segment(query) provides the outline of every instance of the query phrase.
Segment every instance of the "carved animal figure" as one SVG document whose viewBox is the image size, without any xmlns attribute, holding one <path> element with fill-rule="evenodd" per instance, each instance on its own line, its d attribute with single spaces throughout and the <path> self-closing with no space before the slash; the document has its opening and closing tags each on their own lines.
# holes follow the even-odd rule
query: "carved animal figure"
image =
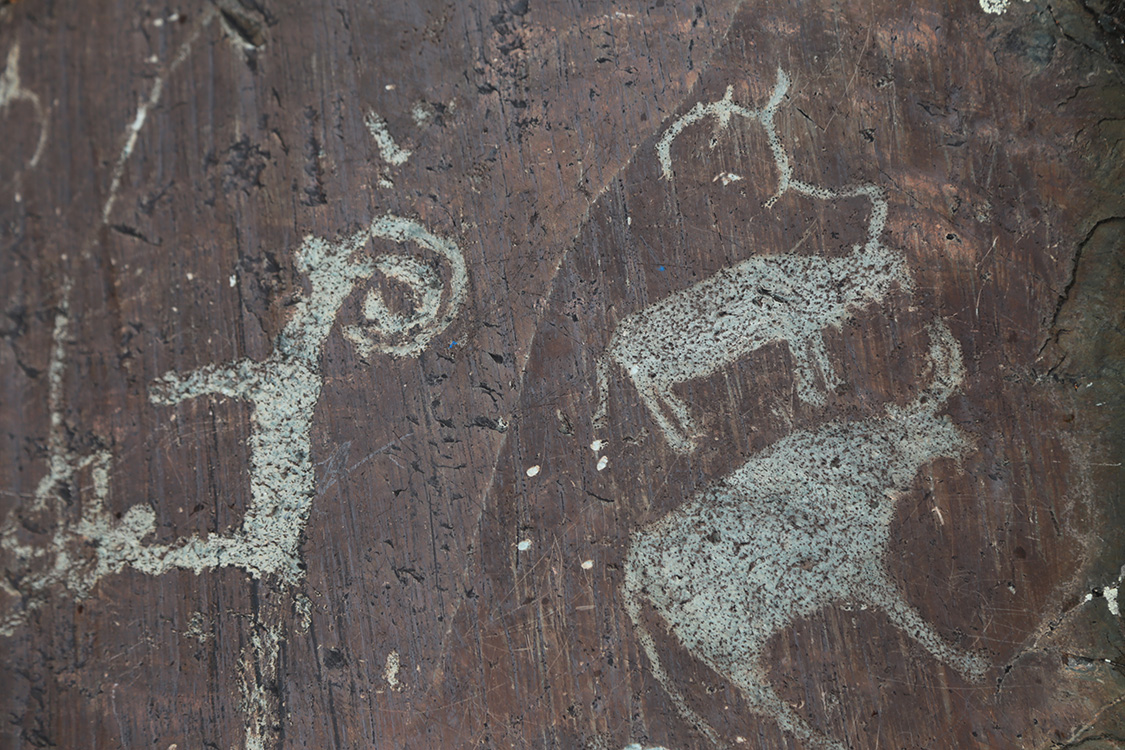
<svg viewBox="0 0 1125 750">
<path fill-rule="evenodd" d="M 113 458 L 106 449 L 82 454 L 71 449 L 62 416 L 63 377 L 69 325 L 69 280 L 65 284 L 55 328 L 49 375 L 51 424 L 49 465 L 29 507 L 11 512 L 0 525 L 0 549 L 8 559 L 0 588 L 16 605 L 0 614 L 0 637 L 12 635 L 58 583 L 67 587 L 77 599 L 85 597 L 101 578 L 130 567 L 155 576 L 177 567 L 196 571 L 234 565 L 256 578 L 272 573 L 290 584 L 302 578 L 299 543 L 310 513 L 314 487 L 310 434 L 313 415 L 321 390 L 320 355 L 342 304 L 361 282 L 371 279 L 376 269 L 409 287 L 417 304 L 411 315 L 391 311 L 376 288 L 368 291 L 363 308 L 369 325 L 349 327 L 343 332 L 365 355 L 375 350 L 393 356 L 414 356 L 452 322 L 467 293 L 467 276 L 463 257 L 455 244 L 432 234 L 415 221 L 388 215 L 338 243 L 308 236 L 297 252 L 297 266 L 308 278 L 312 293 L 293 304 L 291 317 L 277 338 L 273 352 L 263 361 L 245 359 L 222 365 L 208 365 L 186 374 L 171 372 L 153 382 L 149 397 L 164 406 L 211 394 L 251 402 L 250 467 L 251 502 L 240 528 L 230 533 L 188 537 L 166 544 L 145 541 L 155 530 L 156 513 L 148 503 L 134 504 L 119 518 L 106 507 Z M 436 270 L 404 256 L 361 257 L 360 251 L 372 238 L 417 244 L 449 262 L 449 290 L 446 295 Z M 48 545 L 36 545 L 22 538 L 23 520 L 42 515 L 56 523 Z M 94 494 L 81 502 L 79 515 L 69 497 L 76 493 L 79 474 L 87 470 L 93 479 Z"/>
<path fill-rule="evenodd" d="M 250 447 L 251 503 L 238 533 L 194 538 L 167 549 L 146 548 L 146 557 L 135 566 L 154 575 L 172 566 L 198 570 L 235 565 L 257 577 L 272 572 L 293 583 L 300 579 L 299 540 L 309 515 L 314 488 L 310 435 L 313 414 L 322 386 L 319 361 L 323 344 L 335 322 L 339 308 L 358 283 L 371 277 L 376 267 L 392 270 L 400 281 L 413 285 L 420 309 L 412 316 L 393 315 L 373 289 L 366 298 L 365 313 L 380 316 L 373 321 L 376 335 L 396 335 L 402 342 L 377 345 L 356 326 L 344 333 L 366 354 L 375 348 L 393 355 L 415 355 L 452 321 L 466 293 L 467 279 L 463 258 L 456 245 L 433 235 L 412 220 L 387 215 L 335 246 L 319 238 L 307 237 L 298 253 L 298 268 L 308 275 L 312 294 L 293 305 L 294 313 L 277 339 L 273 353 L 263 362 L 246 359 L 222 366 L 206 366 L 186 375 L 170 372 L 154 383 L 149 394 L 155 403 L 167 404 L 211 394 L 244 399 L 252 403 Z M 421 264 L 385 256 L 374 259 L 355 258 L 371 238 L 417 243 L 446 258 L 451 266 L 451 288 L 442 316 L 441 293 L 435 274 L 415 271 Z"/>
<path fill-rule="evenodd" d="M 753 257 L 624 318 L 618 325 L 598 366 L 599 405 L 594 424 L 604 425 L 609 362 L 619 365 L 635 385 L 640 397 L 673 449 L 684 454 L 694 448 L 694 424 L 685 404 L 672 392 L 675 385 L 706 376 L 769 343 L 787 342 L 795 366 L 797 395 L 804 401 L 821 405 L 825 398 L 816 385 L 816 374 L 830 390 L 839 383 L 825 350 L 822 331 L 829 326 L 838 327 L 860 309 L 885 297 L 894 284 L 905 285 L 909 277 L 898 255 L 873 242 L 843 257 L 829 258 L 791 254 Z"/>
<path fill-rule="evenodd" d="M 685 454 L 693 449 L 695 426 L 684 403 L 672 391 L 677 384 L 705 377 L 765 345 L 778 342 L 787 344 L 795 366 L 797 396 L 807 403 L 822 404 L 825 399 L 815 380 L 818 373 L 826 388 L 832 390 L 839 383 L 825 350 L 822 333 L 827 326 L 838 327 L 862 309 L 883 299 L 895 285 L 908 289 L 910 276 L 901 256 L 879 244 L 888 212 L 882 189 L 872 184 L 837 190 L 819 187 L 793 179 L 791 165 L 772 124 L 776 110 L 789 85 L 788 77 L 779 69 L 777 86 L 762 111 L 743 108 L 730 102 L 731 89 L 721 102 L 697 106 L 671 125 L 656 147 L 666 178 L 672 179 L 671 142 L 688 124 L 712 114 L 723 128 L 734 114 L 761 124 L 766 130 L 779 173 L 778 196 L 788 190 L 828 200 L 865 196 L 872 204 L 866 243 L 845 257 L 825 258 L 791 253 L 753 257 L 620 320 L 597 366 L 598 404 L 593 421 L 596 429 L 605 426 L 610 362 L 621 367 L 634 384 L 644 404 L 674 450 Z"/>
<path fill-rule="evenodd" d="M 883 562 L 895 506 L 894 493 L 908 489 L 920 467 L 937 458 L 959 458 L 970 441 L 949 419 L 936 413 L 964 377 L 959 347 L 944 323 L 931 326 L 933 382 L 907 407 L 887 406 L 885 416 L 856 422 L 836 422 L 785 437 L 676 510 L 633 535 L 625 567 L 624 601 L 655 677 L 668 692 L 681 715 L 721 746 L 717 733 L 686 702 L 662 666 L 654 642 L 642 620 L 642 607 L 646 601 L 686 649 L 739 688 L 752 711 L 771 718 L 811 748 L 844 748 L 838 743 L 813 729 L 772 690 L 761 658 L 767 640 L 796 621 L 835 603 L 865 604 L 879 609 L 937 659 L 973 679 L 981 678 L 987 665 L 981 657 L 950 645 L 915 611 L 887 575 Z"/>
</svg>

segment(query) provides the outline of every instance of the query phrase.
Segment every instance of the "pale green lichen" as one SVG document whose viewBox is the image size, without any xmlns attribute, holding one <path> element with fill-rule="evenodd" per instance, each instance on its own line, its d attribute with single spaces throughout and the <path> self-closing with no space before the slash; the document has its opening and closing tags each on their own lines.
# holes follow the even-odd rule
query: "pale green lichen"
<svg viewBox="0 0 1125 750">
<path fill-rule="evenodd" d="M 254 623 L 248 644 L 243 650 L 239 663 L 240 688 L 242 695 L 241 707 L 245 717 L 245 727 L 244 750 L 266 750 L 271 734 L 270 728 L 277 715 L 277 696 L 275 685 L 277 680 L 280 644 L 282 638 L 279 627 Z"/>
<path fill-rule="evenodd" d="M 360 252 L 373 238 L 415 243 L 449 261 L 451 288 L 445 306 L 429 304 L 425 332 L 411 331 L 410 351 L 415 352 L 451 323 L 466 295 L 467 277 L 461 252 L 453 243 L 434 236 L 414 221 L 388 215 L 338 243 L 307 237 L 297 252 L 297 268 L 308 277 L 311 293 L 297 300 L 270 356 L 262 361 L 245 359 L 224 365 L 207 365 L 186 374 L 171 372 L 155 381 L 149 394 L 155 404 L 169 405 L 204 396 L 221 396 L 250 402 L 250 506 L 240 527 L 232 533 L 187 537 L 168 544 L 145 542 L 155 529 L 155 511 L 147 504 L 133 505 L 118 519 L 106 509 L 113 460 L 107 450 L 81 456 L 70 451 L 62 413 L 62 390 L 68 329 L 67 284 L 55 323 L 54 342 L 48 374 L 51 427 L 47 473 L 39 483 L 30 507 L 11 513 L 0 530 L 0 545 L 14 561 L 16 586 L 7 586 L 22 601 L 0 621 L 0 635 L 10 635 L 59 583 L 77 598 L 85 597 L 100 578 L 128 567 L 156 576 L 178 567 L 199 573 L 210 568 L 239 567 L 255 578 L 274 574 L 287 583 L 296 583 L 304 576 L 299 547 L 315 492 L 310 433 L 314 411 L 321 392 L 320 355 L 341 306 L 358 284 L 371 278 L 377 265 L 393 269 L 415 269 L 413 262 L 361 258 Z M 50 515 L 55 529 L 47 545 L 22 541 L 19 519 L 29 513 Z M 63 498 L 72 494 L 79 471 L 90 469 L 94 495 L 80 504 L 78 518 Z"/>
</svg>

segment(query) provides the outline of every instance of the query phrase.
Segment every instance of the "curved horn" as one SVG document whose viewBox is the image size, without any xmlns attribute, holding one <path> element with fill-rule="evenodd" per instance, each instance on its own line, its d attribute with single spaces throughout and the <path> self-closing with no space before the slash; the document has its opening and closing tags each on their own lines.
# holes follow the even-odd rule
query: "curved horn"
<svg viewBox="0 0 1125 750">
<path fill-rule="evenodd" d="M 463 255 L 457 245 L 449 240 L 436 236 L 416 221 L 391 215 L 374 220 L 370 229 L 371 237 L 402 243 L 411 242 L 444 258 L 450 265 L 448 293 L 443 295 L 445 284 L 430 267 L 406 256 L 391 254 L 380 255 L 374 263 L 384 274 L 408 286 L 415 297 L 415 312 L 409 316 L 392 312 L 377 289 L 370 290 L 364 299 L 363 312 L 369 323 L 345 328 L 345 336 L 355 344 L 364 357 L 378 351 L 394 356 L 417 356 L 454 320 L 467 295 L 468 277 Z"/>
</svg>

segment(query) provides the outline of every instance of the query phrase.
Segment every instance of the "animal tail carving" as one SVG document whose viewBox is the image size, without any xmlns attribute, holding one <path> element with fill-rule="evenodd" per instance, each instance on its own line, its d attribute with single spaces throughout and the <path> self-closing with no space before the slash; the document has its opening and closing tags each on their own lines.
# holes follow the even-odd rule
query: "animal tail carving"
<svg viewBox="0 0 1125 750">
<path fill-rule="evenodd" d="M 627 573 L 626 584 L 622 587 L 625 609 L 633 624 L 637 639 L 643 649 L 648 660 L 651 672 L 669 697 L 680 716 L 702 733 L 713 746 L 721 748 L 730 747 L 719 736 L 715 729 L 701 716 L 689 706 L 681 693 L 677 690 L 673 681 L 664 668 L 657 651 L 655 641 L 643 623 L 641 616 L 641 604 L 634 589 L 635 584 L 627 578 L 631 575 Z"/>
</svg>

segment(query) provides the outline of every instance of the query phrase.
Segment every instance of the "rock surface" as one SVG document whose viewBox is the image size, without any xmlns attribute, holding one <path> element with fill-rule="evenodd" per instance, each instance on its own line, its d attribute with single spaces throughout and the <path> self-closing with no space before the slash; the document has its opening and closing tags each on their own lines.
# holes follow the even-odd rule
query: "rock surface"
<svg viewBox="0 0 1125 750">
<path fill-rule="evenodd" d="M 1125 573 L 1125 15 L 1119 2 L 695 2 L 286 3 L 254 0 L 119 5 L 0 1 L 0 556 L 1 746 L 17 748 L 553 747 L 1107 748 L 1125 746 L 1125 642 L 1118 591 Z"/>
</svg>

